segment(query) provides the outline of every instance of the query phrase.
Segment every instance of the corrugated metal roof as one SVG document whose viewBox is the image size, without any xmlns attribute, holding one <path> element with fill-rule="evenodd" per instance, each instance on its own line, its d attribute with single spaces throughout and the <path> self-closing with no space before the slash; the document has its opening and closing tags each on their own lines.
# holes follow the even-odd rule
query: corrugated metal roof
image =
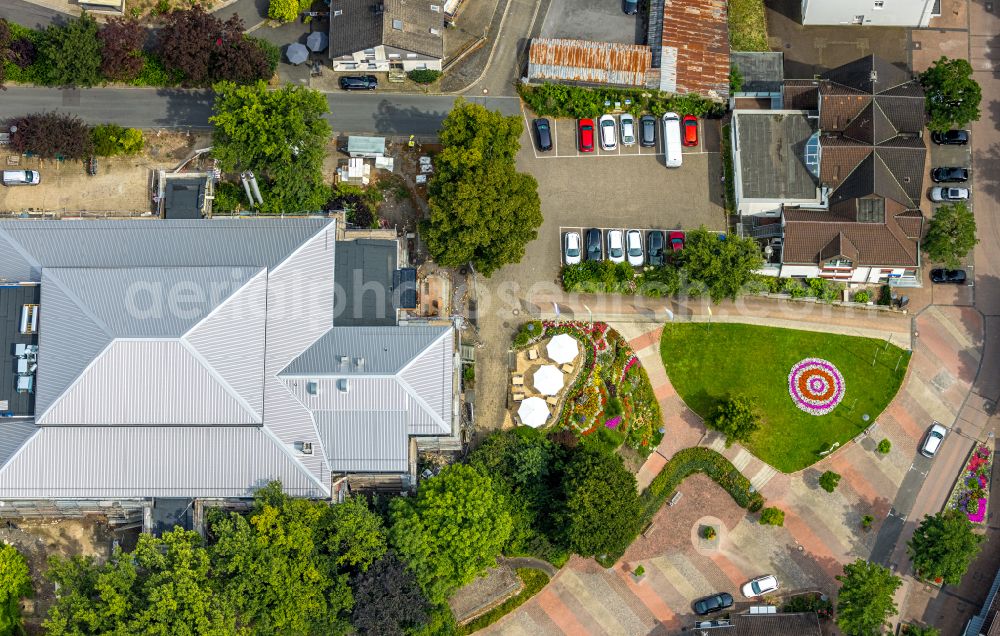
<svg viewBox="0 0 1000 636">
<path fill-rule="evenodd" d="M 439 336 L 437 340 L 404 368 L 400 374 L 400 379 L 408 386 L 413 397 L 426 403 L 434 413 L 441 419 L 442 423 L 450 422 L 452 390 L 455 374 L 454 334 L 449 330 Z"/>
<path fill-rule="evenodd" d="M 373 411 L 349 411 L 343 412 L 319 411 L 315 414 L 316 425 L 327 453 L 331 470 L 346 472 L 358 471 L 373 472 L 405 472 L 408 468 L 408 432 L 405 414 L 396 412 L 392 413 Z"/>
<path fill-rule="evenodd" d="M 660 89 L 681 94 L 696 93 L 708 98 L 723 101 L 729 97 L 730 50 L 728 32 L 727 0 L 664 0 L 663 17 L 661 75 Z"/>
<path fill-rule="evenodd" d="M 282 377 L 330 375 L 340 376 L 351 375 L 394 375 L 452 328 L 446 326 L 396 326 L 392 327 L 339 327 L 328 332 L 289 364 L 281 373 Z M 348 359 L 346 364 L 341 364 L 342 355 Z M 357 364 L 358 357 L 364 360 L 362 365 Z"/>
<path fill-rule="evenodd" d="M 0 472 L 0 498 L 205 497 L 246 497 L 272 480 L 280 480 L 286 492 L 301 496 L 322 496 L 325 487 L 304 470 L 262 429 L 255 427 L 72 427 L 59 428 L 43 427 Z"/>
<path fill-rule="evenodd" d="M 567 80 L 580 82 L 635 86 L 644 86 L 647 71 L 651 68 L 651 52 L 648 46 L 553 38 L 532 38 L 529 51 L 528 79 Z"/>
<path fill-rule="evenodd" d="M 35 424 L 33 420 L 27 419 L 13 419 L 9 420 L 0 420 L 0 466 L 7 462 L 39 429 Z"/>
</svg>

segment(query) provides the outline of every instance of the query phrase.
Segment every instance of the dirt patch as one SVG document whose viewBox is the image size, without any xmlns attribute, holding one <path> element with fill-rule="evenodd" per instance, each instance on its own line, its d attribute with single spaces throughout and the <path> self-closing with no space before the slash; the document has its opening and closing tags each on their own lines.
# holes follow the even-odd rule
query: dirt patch
<svg viewBox="0 0 1000 636">
<path fill-rule="evenodd" d="M 127 16 L 138 18 L 153 18 L 164 15 L 175 9 L 189 9 L 196 5 L 210 12 L 217 7 L 223 4 L 223 0 L 128 0 L 126 10 Z"/>
<path fill-rule="evenodd" d="M 518 593 L 523 587 L 522 582 L 513 569 L 506 565 L 502 565 L 495 568 L 490 568 L 485 576 L 476 578 L 473 582 L 462 587 L 449 598 L 448 603 L 455 617 L 456 622 L 462 624 L 480 615 Z"/>
</svg>

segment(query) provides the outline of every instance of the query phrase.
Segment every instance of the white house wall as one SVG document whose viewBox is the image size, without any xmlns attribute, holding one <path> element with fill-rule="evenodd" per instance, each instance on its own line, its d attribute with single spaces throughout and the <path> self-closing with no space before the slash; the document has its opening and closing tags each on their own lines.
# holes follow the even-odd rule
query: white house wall
<svg viewBox="0 0 1000 636">
<path fill-rule="evenodd" d="M 802 24 L 807 25 L 824 25 L 861 24 L 868 26 L 928 27 L 933 12 L 934 0 L 882 0 L 881 5 L 877 5 L 877 0 L 802 0 Z"/>
</svg>

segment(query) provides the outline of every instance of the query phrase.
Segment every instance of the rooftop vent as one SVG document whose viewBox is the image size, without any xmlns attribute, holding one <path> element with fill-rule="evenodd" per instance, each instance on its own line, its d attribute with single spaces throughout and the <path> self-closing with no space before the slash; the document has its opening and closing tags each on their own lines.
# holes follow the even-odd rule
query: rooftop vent
<svg viewBox="0 0 1000 636">
<path fill-rule="evenodd" d="M 392 25 L 393 29 L 398 30 L 402 30 L 403 28 L 403 21 L 399 19 L 393 19 L 392 21 Z"/>
<path fill-rule="evenodd" d="M 339 356 L 339 362 L 341 366 L 346 366 L 349 362 L 349 357 L 346 355 L 343 355 Z"/>
<path fill-rule="evenodd" d="M 337 386 L 338 390 L 345 393 L 349 391 L 349 383 L 347 378 L 342 378 L 337 381 Z"/>
<path fill-rule="evenodd" d="M 433 35 L 437 36 L 440 35 L 440 31 L 438 29 L 431 27 L 429 30 L 429 32 Z"/>
<path fill-rule="evenodd" d="M 299 441 L 294 444 L 297 451 L 302 455 L 313 455 L 313 442 L 305 442 Z"/>
<path fill-rule="evenodd" d="M 878 79 L 877 72 L 874 68 L 870 73 L 869 80 L 873 83 L 877 82 Z"/>
<path fill-rule="evenodd" d="M 341 16 L 343 13 L 343 11 L 338 9 L 333 11 L 333 17 Z"/>
<path fill-rule="evenodd" d="M 377 4 L 372 6 L 372 12 L 376 15 L 382 15 L 384 12 L 384 4 Z"/>
<path fill-rule="evenodd" d="M 308 381 L 306 385 L 306 392 L 310 395 L 318 395 L 319 392 L 318 387 L 318 382 L 314 381 Z"/>
<path fill-rule="evenodd" d="M 355 364 L 356 368 L 360 369 L 364 368 L 365 364 L 365 359 L 362 357 L 358 357 L 356 358 L 355 359 Z"/>
</svg>

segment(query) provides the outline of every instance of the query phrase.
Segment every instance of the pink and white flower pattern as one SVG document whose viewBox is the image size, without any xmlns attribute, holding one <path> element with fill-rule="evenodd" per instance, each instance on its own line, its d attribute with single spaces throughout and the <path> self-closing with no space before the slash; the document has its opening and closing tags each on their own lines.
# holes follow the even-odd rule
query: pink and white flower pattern
<svg viewBox="0 0 1000 636">
<path fill-rule="evenodd" d="M 791 398 L 798 408 L 811 415 L 824 415 L 829 413 L 842 401 L 845 391 L 845 384 L 843 376 L 833 364 L 825 360 L 817 358 L 807 358 L 794 365 L 788 377 L 788 387 Z"/>
</svg>

